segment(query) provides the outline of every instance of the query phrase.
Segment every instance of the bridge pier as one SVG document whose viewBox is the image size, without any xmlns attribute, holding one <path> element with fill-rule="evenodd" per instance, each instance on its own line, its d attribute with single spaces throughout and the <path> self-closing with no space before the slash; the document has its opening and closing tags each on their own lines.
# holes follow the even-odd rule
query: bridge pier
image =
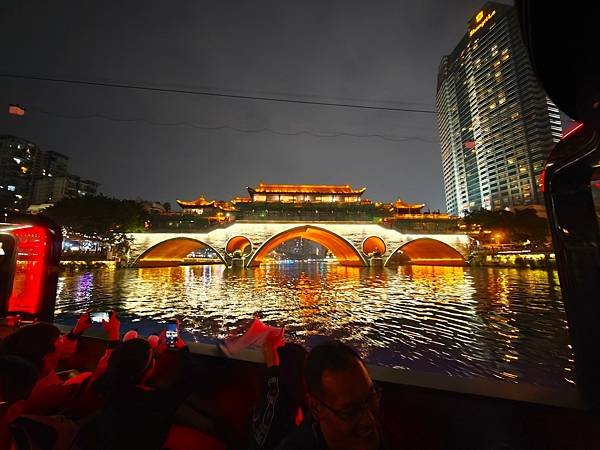
<svg viewBox="0 0 600 450">
<path fill-rule="evenodd" d="M 368 261 L 370 267 L 379 268 L 383 268 L 384 266 L 384 261 L 382 257 L 378 256 L 372 256 L 374 257 L 370 257 Z"/>
<path fill-rule="evenodd" d="M 238 257 L 232 257 L 229 266 L 231 268 L 237 269 L 235 268 L 243 268 L 245 267 L 245 263 L 244 258 Z"/>
</svg>

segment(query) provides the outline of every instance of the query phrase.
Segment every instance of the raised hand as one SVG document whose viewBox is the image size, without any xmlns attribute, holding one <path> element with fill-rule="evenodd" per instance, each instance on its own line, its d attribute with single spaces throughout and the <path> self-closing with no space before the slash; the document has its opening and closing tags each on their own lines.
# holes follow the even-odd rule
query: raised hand
<svg viewBox="0 0 600 450">
<path fill-rule="evenodd" d="M 89 311 L 85 311 L 87 312 L 82 313 L 72 331 L 72 335 L 78 336 L 80 335 L 86 330 L 92 326 L 92 324 L 90 316 Z"/>
<path fill-rule="evenodd" d="M 110 341 L 115 341 L 119 340 L 120 332 L 120 322 L 115 311 L 112 311 L 108 321 L 102 320 L 102 326 L 106 333 Z"/>
</svg>

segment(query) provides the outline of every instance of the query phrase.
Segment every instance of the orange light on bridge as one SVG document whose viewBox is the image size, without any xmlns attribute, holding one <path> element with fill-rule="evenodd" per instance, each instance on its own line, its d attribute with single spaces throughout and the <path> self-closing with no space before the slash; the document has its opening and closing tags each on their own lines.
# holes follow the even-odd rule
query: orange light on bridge
<svg viewBox="0 0 600 450">
<path fill-rule="evenodd" d="M 368 255 L 372 255 L 374 254 L 380 256 L 386 253 L 386 245 L 384 241 L 380 237 L 374 236 L 370 236 L 363 241 L 362 248 L 364 254 Z"/>
<path fill-rule="evenodd" d="M 287 230 L 272 237 L 263 244 L 248 264 L 249 267 L 255 267 L 266 261 L 267 255 L 283 243 L 292 239 L 297 238 L 307 239 L 320 244 L 324 246 L 333 253 L 340 265 L 360 267 L 367 265 L 364 259 L 353 245 L 341 237 L 330 231 L 314 226 L 301 226 Z"/>
<path fill-rule="evenodd" d="M 446 243 L 430 238 L 420 238 L 409 242 L 392 254 L 388 260 L 388 264 L 395 259 L 397 260 L 400 252 L 406 263 L 420 265 L 437 265 L 460 266 L 466 265 L 466 261 L 461 253 Z"/>
<path fill-rule="evenodd" d="M 223 258 L 214 248 L 207 244 L 194 239 L 183 237 L 169 239 L 151 247 L 142 254 L 137 260 L 135 264 L 136 267 L 166 266 L 170 265 L 173 266 L 180 265 L 189 254 L 205 247 L 209 247 L 217 256 L 218 259 L 224 262 Z"/>
<path fill-rule="evenodd" d="M 252 249 L 252 245 L 250 240 L 244 236 L 235 236 L 228 241 L 226 245 L 226 254 L 232 254 L 238 250 L 242 255 L 251 253 Z"/>
</svg>

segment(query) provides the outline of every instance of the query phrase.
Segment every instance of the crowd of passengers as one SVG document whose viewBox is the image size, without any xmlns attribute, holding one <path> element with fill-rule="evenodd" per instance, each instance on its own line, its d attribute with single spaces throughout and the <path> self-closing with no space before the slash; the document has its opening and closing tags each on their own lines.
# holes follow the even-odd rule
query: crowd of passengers
<svg viewBox="0 0 600 450">
<path fill-rule="evenodd" d="M 64 336 L 53 324 L 36 323 L 17 328 L 0 341 L 0 450 L 73 449 L 86 450 L 115 449 L 232 449 L 225 433 L 214 433 L 215 427 L 202 426 L 202 421 L 180 420 L 183 405 L 203 376 L 202 359 L 193 357 L 183 340 L 177 338 L 172 346 L 167 345 L 165 332 L 142 339 L 134 329 L 121 336 L 119 319 L 114 312 L 102 324 L 108 343 L 93 372 L 57 371 L 59 363 L 75 353 L 80 336 L 92 325 L 89 314 L 84 313 L 70 332 Z M 248 421 L 248 441 L 242 448 L 255 449 L 307 450 L 318 449 L 385 449 L 379 420 L 380 392 L 371 379 L 365 365 L 355 350 L 339 341 L 329 341 L 314 347 L 308 353 L 301 345 L 284 342 L 283 333 L 274 331 L 267 334 L 262 347 L 267 368 L 263 387 Z M 161 366 L 167 359 L 171 368 L 174 357 L 177 361 L 175 376 L 167 383 L 157 381 Z"/>
</svg>

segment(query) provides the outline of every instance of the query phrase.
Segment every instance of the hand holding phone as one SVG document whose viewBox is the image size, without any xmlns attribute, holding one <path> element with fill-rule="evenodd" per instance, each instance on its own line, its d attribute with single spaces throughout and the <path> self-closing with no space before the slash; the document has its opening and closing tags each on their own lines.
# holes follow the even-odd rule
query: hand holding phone
<svg viewBox="0 0 600 450">
<path fill-rule="evenodd" d="M 90 315 L 90 319 L 92 323 L 101 323 L 104 321 L 108 322 L 110 316 L 109 312 L 91 312 Z"/>
<path fill-rule="evenodd" d="M 165 337 L 166 343 L 169 348 L 175 348 L 177 340 L 179 336 L 179 325 L 177 320 L 172 320 L 167 323 Z"/>
</svg>

